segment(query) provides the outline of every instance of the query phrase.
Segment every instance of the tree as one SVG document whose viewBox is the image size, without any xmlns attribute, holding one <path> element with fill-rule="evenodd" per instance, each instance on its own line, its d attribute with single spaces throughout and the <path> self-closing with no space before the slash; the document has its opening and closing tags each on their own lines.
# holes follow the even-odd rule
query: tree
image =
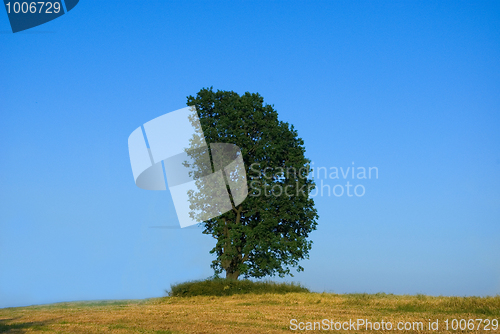
<svg viewBox="0 0 500 334">
<path fill-rule="evenodd" d="M 290 269 L 297 266 L 297 271 L 304 270 L 297 262 L 307 258 L 313 242 L 308 240 L 309 233 L 316 229 L 318 215 L 313 200 L 307 195 L 315 186 L 314 181 L 308 177 L 310 160 L 305 158 L 304 143 L 293 126 L 278 120 L 278 115 L 271 105 L 265 104 L 262 97 L 257 93 L 246 93 L 241 96 L 232 91 L 220 91 L 214 92 L 212 88 L 199 90 L 196 96 L 188 96 L 188 106 L 196 106 L 206 143 L 227 143 L 234 144 L 241 148 L 248 184 L 248 196 L 243 202 L 222 215 L 203 222 L 204 229 L 203 233 L 212 235 L 217 241 L 210 253 L 215 254 L 216 258 L 212 263 L 212 267 L 217 275 L 225 271 L 227 278 L 237 279 L 241 275 L 245 277 L 263 277 L 268 275 L 293 276 Z M 191 196 L 191 207 L 196 209 L 197 203 L 195 196 Z"/>
</svg>

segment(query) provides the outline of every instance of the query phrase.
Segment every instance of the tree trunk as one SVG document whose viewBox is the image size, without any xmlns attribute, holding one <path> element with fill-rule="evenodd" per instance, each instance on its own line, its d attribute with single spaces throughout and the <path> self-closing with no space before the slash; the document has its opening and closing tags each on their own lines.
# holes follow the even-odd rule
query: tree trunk
<svg viewBox="0 0 500 334">
<path fill-rule="evenodd" d="M 230 273 L 232 272 L 226 271 L 226 278 L 228 279 L 232 279 L 237 280 L 239 276 L 239 272 L 237 271 Z"/>
<path fill-rule="evenodd" d="M 245 261 L 241 253 L 241 248 L 234 246 L 229 236 L 230 234 L 230 223 L 223 217 L 224 225 L 224 230 L 223 232 L 225 240 L 223 251 L 224 260 L 220 262 L 222 267 L 225 270 L 227 279 L 232 279 L 237 280 L 241 272 L 237 269 L 241 263 Z M 241 206 L 236 209 L 236 220 L 235 224 L 239 224 L 240 222 L 242 208 Z M 232 258 L 228 258 L 230 253 Z M 235 252 L 237 255 L 233 256 Z"/>
</svg>

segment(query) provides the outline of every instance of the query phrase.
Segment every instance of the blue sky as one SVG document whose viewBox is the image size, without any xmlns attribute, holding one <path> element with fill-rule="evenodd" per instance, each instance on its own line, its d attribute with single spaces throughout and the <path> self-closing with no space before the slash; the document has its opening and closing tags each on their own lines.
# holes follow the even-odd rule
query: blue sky
<svg viewBox="0 0 500 334">
<path fill-rule="evenodd" d="M 187 97 L 206 87 L 224 90 L 258 92 L 277 109 L 280 119 L 294 125 L 305 142 L 308 157 L 319 167 L 378 167 L 378 180 L 324 179 L 327 185 L 363 184 L 365 196 L 316 196 L 319 226 L 310 236 L 314 243 L 309 260 L 301 262 L 306 271 L 288 279 L 298 281 L 315 291 L 448 295 L 495 295 L 500 293 L 500 7 L 499 2 L 406 2 L 318 1 L 314 2 L 104 1 L 81 1 L 70 13 L 38 27 L 12 35 L 6 12 L 0 13 L 0 109 L 2 120 L 0 135 L 0 307 L 16 306 L 76 300 L 141 298 L 163 296 L 171 283 L 209 277 L 213 239 L 200 229 L 150 228 L 179 225 L 169 193 L 143 190 L 135 186 L 128 156 L 127 138 L 135 128 L 156 117 L 185 106 Z"/>
</svg>

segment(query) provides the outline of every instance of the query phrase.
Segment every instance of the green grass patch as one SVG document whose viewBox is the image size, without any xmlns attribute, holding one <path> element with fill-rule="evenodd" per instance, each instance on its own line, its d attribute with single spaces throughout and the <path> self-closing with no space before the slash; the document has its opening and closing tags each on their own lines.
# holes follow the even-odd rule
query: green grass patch
<svg viewBox="0 0 500 334">
<path fill-rule="evenodd" d="M 495 297 L 450 297 L 443 300 L 440 304 L 441 307 L 449 312 L 454 312 L 473 313 L 482 315 L 493 316 L 500 316 L 500 295 Z"/>
<path fill-rule="evenodd" d="M 474 314 L 484 316 L 500 316 L 500 296 L 492 297 L 436 297 L 430 296 L 418 295 L 414 297 L 409 296 L 404 300 L 397 302 L 393 307 L 384 309 L 389 312 L 424 313 L 447 314 L 458 314 L 463 313 Z"/>
<path fill-rule="evenodd" d="M 168 295 L 172 297 L 208 296 L 228 296 L 238 294 L 247 294 L 251 293 L 256 294 L 266 294 L 264 293 L 279 294 L 302 292 L 309 293 L 309 290 L 299 284 L 293 283 L 278 283 L 270 281 L 255 282 L 250 280 L 234 280 L 228 279 L 216 278 L 214 279 L 210 279 L 195 281 L 191 281 L 172 285 Z"/>
</svg>

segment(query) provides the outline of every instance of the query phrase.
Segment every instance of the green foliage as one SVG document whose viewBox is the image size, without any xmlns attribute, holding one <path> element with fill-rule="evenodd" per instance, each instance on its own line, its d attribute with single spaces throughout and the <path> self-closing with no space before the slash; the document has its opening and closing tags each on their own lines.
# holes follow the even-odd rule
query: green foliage
<svg viewBox="0 0 500 334">
<path fill-rule="evenodd" d="M 313 242 L 308 240 L 309 233 L 316 229 L 318 215 L 313 200 L 307 196 L 315 187 L 314 181 L 307 177 L 310 171 L 309 160 L 305 158 L 304 143 L 292 125 L 278 120 L 278 115 L 271 105 L 264 104 L 263 99 L 259 94 L 246 93 L 241 96 L 231 91 L 214 91 L 210 88 L 200 90 L 195 97 L 189 95 L 187 105 L 196 106 L 205 138 L 207 143 L 225 143 L 234 144 L 241 148 L 248 184 L 248 196 L 239 206 L 233 206 L 232 210 L 218 217 L 204 222 L 204 233 L 211 235 L 218 241 L 210 253 L 217 255 L 211 266 L 217 275 L 225 271 L 228 278 L 249 277 L 279 276 L 292 275 L 290 269 L 295 267 L 298 271 L 302 271 L 299 261 L 307 258 Z M 196 197 L 190 195 L 191 209 L 202 210 Z"/>
<path fill-rule="evenodd" d="M 290 283 L 278 283 L 270 281 L 256 282 L 249 280 L 240 280 L 216 278 L 214 279 L 210 279 L 197 281 L 193 281 L 172 285 L 168 295 L 172 297 L 209 296 L 227 296 L 237 294 L 249 294 L 247 293 L 260 294 L 270 293 L 277 294 L 282 294 L 296 292 L 304 292 L 309 293 L 310 291 L 306 288 L 298 284 Z"/>
</svg>

